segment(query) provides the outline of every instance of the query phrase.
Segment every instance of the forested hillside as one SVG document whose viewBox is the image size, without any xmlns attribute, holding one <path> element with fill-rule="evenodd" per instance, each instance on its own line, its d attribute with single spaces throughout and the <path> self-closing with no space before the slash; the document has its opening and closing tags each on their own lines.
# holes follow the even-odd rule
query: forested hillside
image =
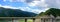
<svg viewBox="0 0 60 22">
<path fill-rule="evenodd" d="M 53 17 L 60 16 L 60 9 L 52 8 L 51 8 L 45 12 L 40 13 L 40 15 L 52 15 L 55 16 Z"/>
<path fill-rule="evenodd" d="M 0 17 L 33 17 L 37 15 L 38 14 L 36 14 L 32 12 L 28 12 L 17 9 L 9 9 L 1 7 L 0 8 Z"/>
</svg>

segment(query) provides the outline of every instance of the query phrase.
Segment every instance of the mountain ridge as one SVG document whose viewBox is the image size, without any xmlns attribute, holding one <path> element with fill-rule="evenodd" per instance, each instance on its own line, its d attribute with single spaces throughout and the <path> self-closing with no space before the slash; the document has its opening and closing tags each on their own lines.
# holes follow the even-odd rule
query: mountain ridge
<svg viewBox="0 0 60 22">
<path fill-rule="evenodd" d="M 38 14 L 32 13 L 34 12 L 29 12 L 16 9 L 9 9 L 1 7 L 0 8 L 0 17 L 34 17 Z"/>
</svg>

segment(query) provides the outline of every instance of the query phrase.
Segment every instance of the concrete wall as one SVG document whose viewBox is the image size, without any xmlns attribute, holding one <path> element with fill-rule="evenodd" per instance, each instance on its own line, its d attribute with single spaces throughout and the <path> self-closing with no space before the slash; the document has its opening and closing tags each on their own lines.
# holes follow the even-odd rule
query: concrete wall
<svg viewBox="0 0 60 22">
<path fill-rule="evenodd" d="M 41 22 L 41 19 L 35 19 L 35 22 Z"/>
</svg>

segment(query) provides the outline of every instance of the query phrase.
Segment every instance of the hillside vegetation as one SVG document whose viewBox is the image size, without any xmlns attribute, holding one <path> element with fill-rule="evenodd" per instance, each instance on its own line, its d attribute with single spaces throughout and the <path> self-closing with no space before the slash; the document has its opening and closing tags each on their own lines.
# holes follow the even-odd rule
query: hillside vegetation
<svg viewBox="0 0 60 22">
<path fill-rule="evenodd" d="M 52 8 L 51 8 L 45 12 L 42 12 L 38 15 L 53 15 L 55 17 L 60 16 L 60 9 Z"/>
<path fill-rule="evenodd" d="M 1 7 L 0 8 L 0 17 L 33 17 L 37 15 L 38 14 L 36 14 L 32 12 L 23 11 L 19 9 L 9 9 Z"/>
</svg>

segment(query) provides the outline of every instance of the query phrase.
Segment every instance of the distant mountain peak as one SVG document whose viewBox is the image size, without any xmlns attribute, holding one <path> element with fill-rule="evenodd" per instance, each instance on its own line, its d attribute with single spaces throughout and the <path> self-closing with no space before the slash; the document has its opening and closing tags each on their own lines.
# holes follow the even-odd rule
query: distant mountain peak
<svg viewBox="0 0 60 22">
<path fill-rule="evenodd" d="M 38 14 L 36 14 L 32 12 L 28 12 L 17 9 L 9 9 L 1 7 L 0 8 L 0 17 L 34 17 Z"/>
</svg>

